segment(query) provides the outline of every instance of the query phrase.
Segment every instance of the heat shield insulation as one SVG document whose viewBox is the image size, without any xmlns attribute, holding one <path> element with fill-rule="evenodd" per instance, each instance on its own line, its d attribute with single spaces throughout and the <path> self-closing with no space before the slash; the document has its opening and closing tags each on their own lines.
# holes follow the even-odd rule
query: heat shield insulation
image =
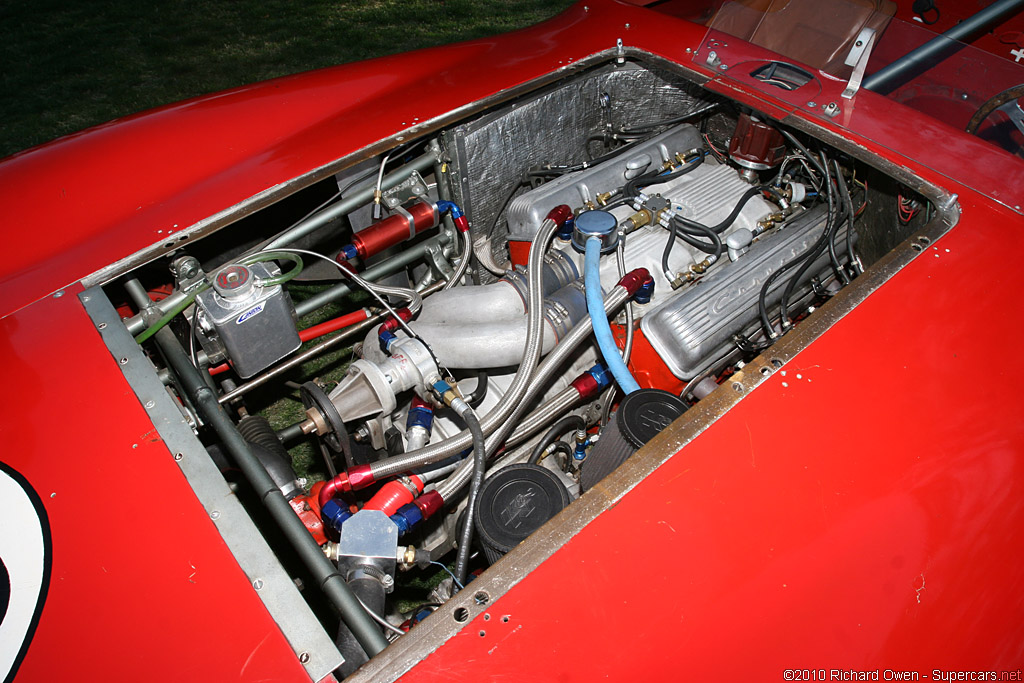
<svg viewBox="0 0 1024 683">
<path fill-rule="evenodd" d="M 474 238 L 489 236 L 495 250 L 504 250 L 507 229 L 504 217 L 499 218 L 492 232 L 491 226 L 507 197 L 522 180 L 527 169 L 544 164 L 573 165 L 587 161 L 587 137 L 601 133 L 608 127 L 634 127 L 679 116 L 704 106 L 708 101 L 701 98 L 697 87 L 681 79 L 627 62 L 620 66 L 608 65 L 556 85 L 535 96 L 515 102 L 493 113 L 444 133 L 444 143 L 455 168 L 454 198 L 466 212 Z M 593 142 L 590 149 L 595 156 L 603 153 L 601 142 Z M 499 262 L 503 255 L 496 251 Z"/>
</svg>

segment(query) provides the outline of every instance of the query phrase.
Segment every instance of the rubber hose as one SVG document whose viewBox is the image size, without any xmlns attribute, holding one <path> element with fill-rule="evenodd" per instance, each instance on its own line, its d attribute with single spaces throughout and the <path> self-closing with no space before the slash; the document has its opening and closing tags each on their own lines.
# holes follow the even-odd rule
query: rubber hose
<svg viewBox="0 0 1024 683">
<path fill-rule="evenodd" d="M 603 302 L 601 298 L 600 277 L 600 262 L 601 242 L 600 238 L 592 237 L 587 240 L 585 248 L 585 286 L 587 305 L 593 327 L 595 338 L 605 363 L 621 389 L 627 395 L 641 388 L 622 359 L 620 351 L 615 343 L 608 320 L 604 312 Z"/>
<path fill-rule="evenodd" d="M 479 493 L 484 481 L 486 470 L 487 454 L 484 434 L 479 421 L 473 410 L 467 410 L 462 415 L 473 437 L 473 449 L 472 453 L 473 471 L 466 511 L 466 520 L 462 527 L 454 571 L 457 582 L 465 586 L 468 569 L 470 550 L 479 501 Z"/>
<path fill-rule="evenodd" d="M 574 431 L 585 428 L 586 424 L 582 417 L 575 415 L 568 415 L 555 422 L 535 446 L 531 452 L 528 461 L 529 464 L 537 464 L 547 447 L 561 434 L 570 430 Z"/>
</svg>

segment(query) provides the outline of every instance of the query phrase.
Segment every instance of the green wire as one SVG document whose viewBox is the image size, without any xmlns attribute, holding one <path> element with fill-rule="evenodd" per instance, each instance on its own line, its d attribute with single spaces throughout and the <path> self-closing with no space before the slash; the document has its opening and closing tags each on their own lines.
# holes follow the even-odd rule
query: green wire
<svg viewBox="0 0 1024 683">
<path fill-rule="evenodd" d="M 299 255 L 287 252 L 277 251 L 267 251 L 255 253 L 242 259 L 238 262 L 245 265 L 274 260 L 286 260 L 293 263 L 291 270 L 270 278 L 263 278 L 259 281 L 262 286 L 274 286 L 284 284 L 298 275 L 303 270 L 303 262 Z M 169 311 L 152 325 L 135 337 L 135 341 L 140 344 L 146 341 L 178 315 L 192 304 L 199 293 L 209 288 L 209 283 L 205 281 L 185 296 L 186 298 Z"/>
</svg>

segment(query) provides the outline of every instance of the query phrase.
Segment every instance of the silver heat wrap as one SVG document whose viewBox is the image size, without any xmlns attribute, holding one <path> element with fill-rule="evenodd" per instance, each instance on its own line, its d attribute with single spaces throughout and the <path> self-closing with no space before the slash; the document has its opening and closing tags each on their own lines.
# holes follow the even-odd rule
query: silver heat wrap
<svg viewBox="0 0 1024 683">
<path fill-rule="evenodd" d="M 675 376 L 686 381 L 692 378 L 732 348 L 731 336 L 756 319 L 758 294 L 765 279 L 787 262 L 805 253 L 821 235 L 825 227 L 827 210 L 823 204 L 795 216 L 780 231 L 764 235 L 752 244 L 748 252 L 735 262 L 724 259 L 699 282 L 686 288 L 643 318 L 641 325 L 644 334 Z M 789 279 L 785 274 L 774 282 L 767 295 L 768 310 L 778 304 Z M 829 260 L 826 252 L 806 272 L 802 285 L 829 269 Z M 837 244 L 844 244 L 846 231 L 844 226 L 838 230 Z"/>
<path fill-rule="evenodd" d="M 504 219 L 499 219 L 491 236 L 490 227 L 504 200 L 520 181 L 528 168 L 544 164 L 573 165 L 587 161 L 587 138 L 611 127 L 636 126 L 683 115 L 708 103 L 694 86 L 674 76 L 628 63 L 603 67 L 526 100 L 521 100 L 443 134 L 444 144 L 453 161 L 454 199 L 466 212 L 474 238 L 490 236 L 495 249 L 504 249 L 506 227 Z M 601 155 L 600 143 L 593 143 L 591 153 Z"/>
</svg>

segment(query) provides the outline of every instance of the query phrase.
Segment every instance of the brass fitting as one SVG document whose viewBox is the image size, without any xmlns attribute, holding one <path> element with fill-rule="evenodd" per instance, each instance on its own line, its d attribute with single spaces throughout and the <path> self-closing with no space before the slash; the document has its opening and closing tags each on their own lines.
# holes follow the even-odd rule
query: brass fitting
<svg viewBox="0 0 1024 683">
<path fill-rule="evenodd" d="M 641 209 L 625 220 L 625 229 L 627 233 L 631 232 L 650 223 L 653 217 L 650 211 L 646 209 Z"/>
<path fill-rule="evenodd" d="M 601 206 L 606 206 L 613 193 L 611 192 L 604 192 L 596 195 L 597 203 Z"/>
</svg>

